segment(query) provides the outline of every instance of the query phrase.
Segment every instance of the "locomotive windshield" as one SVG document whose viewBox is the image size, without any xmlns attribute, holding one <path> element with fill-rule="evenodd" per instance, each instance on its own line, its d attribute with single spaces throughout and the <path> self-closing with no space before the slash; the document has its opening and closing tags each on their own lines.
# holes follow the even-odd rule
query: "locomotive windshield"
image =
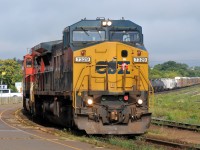
<svg viewBox="0 0 200 150">
<path fill-rule="evenodd" d="M 27 69 L 28 67 L 32 67 L 32 59 L 31 58 L 27 58 L 26 61 L 26 65 Z"/>
<path fill-rule="evenodd" d="M 138 32 L 136 31 L 110 31 L 110 40 L 113 41 L 117 41 L 128 42 L 132 42 L 136 43 L 140 41 L 140 37 Z"/>
<path fill-rule="evenodd" d="M 97 31 L 93 30 L 95 31 L 83 30 L 81 31 L 73 31 L 73 41 L 78 42 L 83 42 L 98 41 L 104 41 L 105 39 L 105 31 L 99 31 L 95 30 Z"/>
</svg>

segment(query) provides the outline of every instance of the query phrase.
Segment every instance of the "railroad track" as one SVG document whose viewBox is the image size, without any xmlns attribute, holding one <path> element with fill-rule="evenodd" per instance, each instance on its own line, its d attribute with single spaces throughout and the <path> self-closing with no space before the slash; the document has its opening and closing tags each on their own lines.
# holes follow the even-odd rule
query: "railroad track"
<svg viewBox="0 0 200 150">
<path fill-rule="evenodd" d="M 166 126 L 168 127 L 181 129 L 186 130 L 195 131 L 199 132 L 200 130 L 200 125 L 190 124 L 180 122 L 172 121 L 161 119 L 155 118 L 153 117 L 151 121 L 152 124 Z"/>
<path fill-rule="evenodd" d="M 153 138 L 149 137 L 145 137 L 145 142 L 151 143 L 153 144 L 165 146 L 173 148 L 186 149 L 195 150 L 193 149 L 198 150 L 200 150 L 200 147 L 196 146 L 198 145 L 185 144 L 184 142 L 184 144 L 171 141 L 169 141 L 158 139 Z"/>
</svg>

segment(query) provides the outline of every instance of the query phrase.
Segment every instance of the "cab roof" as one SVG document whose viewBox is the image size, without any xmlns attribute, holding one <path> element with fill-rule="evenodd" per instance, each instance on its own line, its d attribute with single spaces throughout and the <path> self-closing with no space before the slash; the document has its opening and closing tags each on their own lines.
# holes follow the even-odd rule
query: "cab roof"
<svg viewBox="0 0 200 150">
<path fill-rule="evenodd" d="M 118 28 L 116 29 L 132 29 L 136 30 L 140 32 L 142 32 L 142 27 L 129 20 L 108 20 L 110 19 L 106 20 L 104 19 L 88 20 L 84 19 L 76 23 L 71 25 L 72 26 L 69 26 L 71 31 L 72 30 L 79 28 L 103 28 L 102 23 L 104 21 L 111 21 L 112 23 L 113 24 L 109 27 L 112 29 L 112 28 L 114 29 Z M 68 29 L 68 27 L 64 29 L 64 31 Z"/>
<path fill-rule="evenodd" d="M 37 45 L 32 48 L 32 53 L 34 51 L 40 53 L 48 52 L 52 52 L 53 49 L 55 45 L 62 44 L 62 40 L 55 40 L 57 41 L 43 42 Z"/>
</svg>

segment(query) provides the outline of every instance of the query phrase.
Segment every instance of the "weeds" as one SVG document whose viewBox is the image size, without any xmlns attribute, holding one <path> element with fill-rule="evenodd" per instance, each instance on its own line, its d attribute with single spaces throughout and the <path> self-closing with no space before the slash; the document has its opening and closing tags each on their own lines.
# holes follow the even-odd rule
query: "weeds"
<svg viewBox="0 0 200 150">
<path fill-rule="evenodd" d="M 193 124 L 200 124 L 200 103 L 198 103 L 200 100 L 200 85 L 197 86 L 191 87 L 190 87 L 177 92 L 174 92 L 165 94 L 155 95 L 155 102 L 154 109 L 150 110 L 153 112 L 153 116 L 173 121 L 175 121 Z"/>
</svg>

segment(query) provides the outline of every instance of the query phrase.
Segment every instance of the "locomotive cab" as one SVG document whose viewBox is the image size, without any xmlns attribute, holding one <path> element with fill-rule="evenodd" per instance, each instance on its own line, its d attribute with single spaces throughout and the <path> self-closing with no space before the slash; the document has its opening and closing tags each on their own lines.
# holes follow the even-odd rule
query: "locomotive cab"
<svg viewBox="0 0 200 150">
<path fill-rule="evenodd" d="M 34 56 L 29 54 L 28 54 L 24 56 L 23 67 L 24 72 L 23 77 L 23 84 L 24 82 L 23 87 L 24 85 L 23 90 L 23 108 L 24 106 L 25 110 L 29 110 L 30 112 L 30 106 L 32 101 L 33 103 L 32 97 L 33 99 L 33 93 L 32 95 L 33 90 L 32 88 L 34 80 L 34 75 L 33 77 L 34 71 Z"/>
</svg>

